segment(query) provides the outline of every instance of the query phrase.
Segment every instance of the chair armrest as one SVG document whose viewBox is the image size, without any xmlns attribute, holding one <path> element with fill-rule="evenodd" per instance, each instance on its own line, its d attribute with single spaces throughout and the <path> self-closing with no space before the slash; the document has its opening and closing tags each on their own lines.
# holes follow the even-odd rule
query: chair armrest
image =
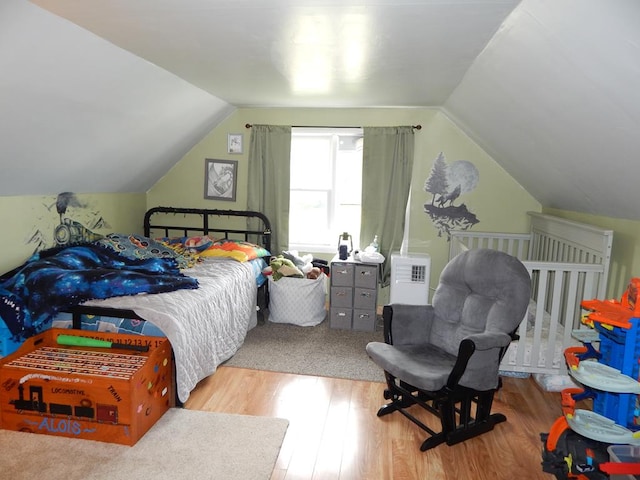
<svg viewBox="0 0 640 480">
<path fill-rule="evenodd" d="M 401 345 L 425 343 L 429 338 L 432 322 L 434 315 L 434 311 L 432 305 L 417 305 L 395 304 L 393 305 L 385 305 L 383 309 L 384 331 L 384 336 L 385 342 L 389 344 Z"/>
<path fill-rule="evenodd" d="M 472 341 L 475 346 L 475 350 L 488 350 L 494 348 L 503 348 L 508 346 L 512 340 L 512 337 L 508 334 L 500 332 L 483 332 L 483 333 L 471 335 L 465 338 Z"/>
<path fill-rule="evenodd" d="M 456 359 L 456 362 L 447 380 L 447 387 L 451 389 L 455 388 L 458 384 L 467 367 L 470 358 L 475 351 L 475 343 L 467 337 L 461 341 L 459 346 L 458 355 Z"/>
<path fill-rule="evenodd" d="M 498 332 L 484 332 L 479 334 L 474 334 L 464 338 L 460 343 L 456 362 L 447 380 L 447 386 L 452 389 L 456 387 L 467 368 L 468 362 L 475 351 L 480 351 L 494 349 L 505 349 L 513 339 L 509 334 Z"/>
</svg>

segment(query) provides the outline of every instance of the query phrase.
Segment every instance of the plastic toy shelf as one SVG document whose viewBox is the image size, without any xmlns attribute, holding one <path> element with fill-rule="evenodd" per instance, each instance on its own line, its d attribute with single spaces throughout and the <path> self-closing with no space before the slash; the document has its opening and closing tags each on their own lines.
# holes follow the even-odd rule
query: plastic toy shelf
<svg viewBox="0 0 640 480">
<path fill-rule="evenodd" d="M 589 410 L 576 409 L 573 414 L 567 414 L 566 419 L 571 429 L 583 436 L 598 441 L 615 444 L 627 444 L 640 446 L 640 432 L 634 432 L 617 424 L 612 420 Z"/>
<path fill-rule="evenodd" d="M 601 391 L 617 393 L 631 393 L 640 394 L 640 383 L 627 375 L 622 374 L 620 370 L 614 368 L 592 360 L 587 360 L 579 363 L 576 369 L 571 368 L 570 375 L 583 385 Z"/>
<path fill-rule="evenodd" d="M 556 473 L 553 461 L 557 461 L 556 440 L 568 427 L 583 438 L 610 445 L 606 448 L 625 446 L 633 452 L 637 452 L 640 445 L 640 384 L 639 380 L 640 366 L 640 278 L 633 278 L 620 301 L 610 300 L 606 301 L 592 300 L 581 302 L 581 307 L 591 312 L 583 318 L 583 323 L 593 328 L 572 331 L 572 336 L 582 342 L 584 346 L 567 348 L 564 353 L 570 376 L 584 388 L 569 388 L 562 391 L 562 406 L 563 416 L 557 419 L 546 439 L 543 461 L 543 470 L 549 473 Z M 598 461 L 597 469 L 617 479 L 634 477 L 620 477 L 614 474 L 637 475 L 640 471 L 640 463 L 635 456 L 627 455 L 628 459 L 621 462 L 610 455 L 611 462 Z M 575 408 L 576 400 L 593 399 L 592 411 Z M 571 472 L 571 454 L 566 467 Z M 602 449 L 601 445 L 596 445 L 593 450 Z M 593 347 L 593 343 L 599 343 L 597 350 Z M 588 478 L 581 475 L 572 478 Z"/>
<path fill-rule="evenodd" d="M 596 351 L 589 343 L 583 347 L 572 347 L 565 350 L 565 357 L 569 370 L 569 374 L 584 387 L 584 392 L 578 395 L 582 398 L 593 398 L 593 412 L 628 430 L 635 431 L 640 429 L 640 422 L 638 404 L 638 396 L 640 392 L 640 383 L 633 377 L 620 370 L 619 366 L 623 366 L 627 372 L 635 371 L 637 376 L 637 368 L 627 364 L 622 365 L 619 359 L 625 346 L 609 338 L 604 334 L 600 334 L 601 342 L 600 351 Z M 638 319 L 633 319 L 636 324 Z M 637 357 L 634 363 L 638 363 Z M 617 365 L 611 366 L 611 362 Z"/>
</svg>

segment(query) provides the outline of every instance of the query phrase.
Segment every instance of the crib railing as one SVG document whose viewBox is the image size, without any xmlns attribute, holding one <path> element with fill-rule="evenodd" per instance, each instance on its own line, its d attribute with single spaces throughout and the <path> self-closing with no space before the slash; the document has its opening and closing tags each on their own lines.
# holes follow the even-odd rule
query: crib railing
<svg viewBox="0 0 640 480">
<path fill-rule="evenodd" d="M 453 231 L 451 235 L 449 259 L 466 250 L 480 248 L 486 248 L 498 250 L 513 255 L 524 263 L 531 262 L 537 262 L 543 264 L 547 262 L 552 265 L 564 264 L 577 271 L 583 271 L 585 275 L 582 281 L 595 282 L 595 291 L 590 282 L 586 291 L 580 290 L 586 295 L 581 299 L 605 298 L 609 265 L 610 248 L 612 232 L 603 230 L 603 236 L 599 243 L 603 244 L 600 250 L 580 244 L 570 239 L 561 239 L 549 234 L 545 234 L 538 230 L 534 230 L 532 234 L 522 234 L 487 232 Z M 597 266 L 597 274 L 587 277 L 587 271 L 593 271 L 593 265 Z M 535 276 L 532 272 L 532 279 L 537 287 Z M 580 235 L 578 240 L 584 240 L 586 236 Z"/>
<path fill-rule="evenodd" d="M 582 312 L 580 304 L 583 298 L 594 298 L 598 289 L 598 280 L 602 275 L 602 265 L 525 261 L 524 264 L 532 277 L 532 300 L 526 318 L 520 325 L 518 333 L 526 348 L 517 348 L 515 359 L 506 355 L 500 368 L 504 371 L 512 371 L 536 373 L 564 372 L 566 368 L 561 353 L 565 348 L 576 343 L 572 336 L 573 329 L 587 329 L 588 327 L 581 323 Z"/>
<path fill-rule="evenodd" d="M 605 265 L 601 263 L 577 263 L 570 262 L 529 260 L 534 248 L 532 236 L 528 234 L 516 234 L 457 231 L 451 233 L 450 258 L 465 250 L 480 248 L 496 249 L 515 256 L 521 260 L 529 272 L 532 279 L 532 292 L 530 308 L 518 331 L 520 339 L 515 355 L 506 354 L 500 368 L 505 371 L 536 373 L 564 373 L 566 369 L 564 360 L 559 357 L 565 348 L 576 343 L 571 337 L 572 329 L 588 328 L 581 324 L 582 311 L 580 305 L 583 299 L 597 298 L 602 289 L 602 283 L 605 277 Z M 547 252 L 569 251 L 555 244 Z"/>
<path fill-rule="evenodd" d="M 613 231 L 599 228 L 592 225 L 586 224 L 536 212 L 528 212 L 531 223 L 531 237 L 529 253 L 526 260 L 537 261 L 560 262 L 579 264 L 594 264 L 602 266 L 602 274 L 598 276 L 598 286 L 597 293 L 590 298 L 606 299 L 611 252 L 613 241 Z"/>
<path fill-rule="evenodd" d="M 472 249 L 485 248 L 497 250 L 510 254 L 523 261 L 528 259 L 528 253 L 530 248 L 531 234 L 525 234 L 493 233 L 480 232 L 458 231 L 452 231 L 450 245 L 449 259 L 451 259 L 463 251 Z"/>
</svg>

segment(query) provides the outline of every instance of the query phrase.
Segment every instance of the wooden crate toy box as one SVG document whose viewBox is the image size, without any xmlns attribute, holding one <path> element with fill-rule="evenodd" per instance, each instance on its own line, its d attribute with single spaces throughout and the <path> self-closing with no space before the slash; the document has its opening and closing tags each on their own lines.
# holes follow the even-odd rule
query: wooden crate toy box
<svg viewBox="0 0 640 480">
<path fill-rule="evenodd" d="M 133 446 L 174 403 L 172 354 L 169 341 L 165 338 L 63 329 L 50 329 L 25 341 L 17 351 L 0 360 L 0 428 L 11 430 L 87 439 Z M 58 345 L 58 335 L 96 339 L 125 345 L 148 346 L 148 351 L 136 351 L 123 348 L 108 348 Z"/>
</svg>

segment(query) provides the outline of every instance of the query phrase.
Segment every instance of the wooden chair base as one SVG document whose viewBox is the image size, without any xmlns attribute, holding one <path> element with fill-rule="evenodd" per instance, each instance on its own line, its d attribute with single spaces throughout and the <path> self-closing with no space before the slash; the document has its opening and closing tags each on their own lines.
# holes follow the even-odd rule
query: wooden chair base
<svg viewBox="0 0 640 480">
<path fill-rule="evenodd" d="M 420 450 L 425 451 L 444 443 L 450 446 L 485 433 L 492 430 L 496 424 L 506 421 L 506 417 L 501 413 L 490 414 L 495 393 L 498 389 L 482 392 L 462 387 L 451 390 L 446 387 L 436 392 L 429 392 L 421 390 L 397 379 L 386 373 L 388 386 L 384 393 L 385 398 L 392 401 L 378 409 L 377 416 L 381 417 L 397 411 L 430 435 L 422 444 Z M 441 431 L 437 432 L 427 426 L 407 410 L 415 404 L 441 419 Z M 475 413 L 472 408 L 475 404 Z"/>
</svg>

